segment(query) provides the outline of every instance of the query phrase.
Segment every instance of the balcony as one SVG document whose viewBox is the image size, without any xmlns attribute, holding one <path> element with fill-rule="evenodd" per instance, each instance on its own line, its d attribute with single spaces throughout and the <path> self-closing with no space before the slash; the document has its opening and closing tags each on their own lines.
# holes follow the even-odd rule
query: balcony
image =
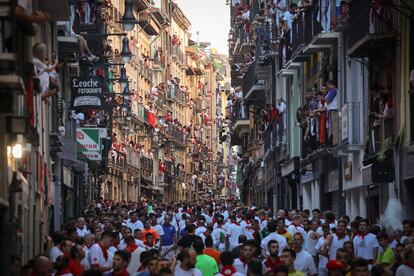
<svg viewBox="0 0 414 276">
<path fill-rule="evenodd" d="M 153 74 L 153 70 L 150 68 L 146 66 L 143 66 L 141 69 L 141 74 L 146 81 L 151 82 L 152 82 Z"/>
<path fill-rule="evenodd" d="M 362 102 L 349 102 L 343 106 L 341 110 L 341 138 L 340 149 L 346 152 L 358 152 L 362 149 L 364 145 L 363 136 L 363 129 L 361 119 L 362 119 L 361 114 L 363 114 L 362 106 Z"/>
<path fill-rule="evenodd" d="M 126 169 L 126 154 L 113 148 L 111 148 L 111 156 L 108 163 L 108 167 L 111 168 L 122 171 L 125 171 Z"/>
<path fill-rule="evenodd" d="M 361 0 L 359 1 L 354 1 L 350 4 L 349 19 L 349 29 L 353 31 L 349 33 L 349 47 L 348 54 L 352 57 L 366 57 L 373 49 L 385 47 L 396 42 L 397 35 L 393 28 L 393 9 L 385 5 L 382 9 L 380 14 L 376 14 L 376 12 L 371 9 L 371 0 Z"/>
<path fill-rule="evenodd" d="M 171 124 L 166 128 L 165 133 L 167 138 L 173 141 L 182 147 L 186 147 L 188 138 L 186 134 L 184 134 L 182 130 L 181 130 L 176 126 L 172 124 Z"/>
<path fill-rule="evenodd" d="M 173 83 L 170 85 L 168 85 L 167 90 L 167 100 L 171 102 L 175 102 L 176 101 L 182 104 L 186 104 L 188 101 L 188 94 L 182 90 L 178 84 Z"/>
<path fill-rule="evenodd" d="M 152 182 L 153 178 L 153 159 L 143 156 L 141 156 L 140 159 L 141 170 L 141 174 L 142 178 L 148 182 Z"/>
<path fill-rule="evenodd" d="M 125 149 L 126 155 L 126 165 L 133 168 L 134 169 L 139 169 L 140 167 L 140 152 L 130 147 L 126 147 Z"/>
<path fill-rule="evenodd" d="M 230 113 L 231 117 L 231 121 L 234 133 L 235 132 L 237 132 L 242 129 L 247 130 L 248 130 L 250 122 L 248 116 L 247 111 L 243 105 L 242 104 L 241 100 L 237 99 L 239 100 L 236 100 L 231 108 L 231 112 Z"/>
<path fill-rule="evenodd" d="M 264 136 L 264 144 L 265 150 L 269 150 L 272 151 L 284 144 L 286 144 L 286 131 L 284 128 L 283 118 L 279 118 L 279 119 L 269 123 L 266 129 Z"/>
<path fill-rule="evenodd" d="M 138 21 L 140 26 L 145 32 L 147 35 L 151 36 L 155 36 L 159 35 L 161 27 L 160 26 L 157 20 L 154 19 L 152 13 L 145 11 L 146 12 L 141 12 L 138 17 Z"/>
<path fill-rule="evenodd" d="M 173 60 L 176 61 L 178 57 L 178 53 L 179 47 L 178 45 L 171 45 L 171 49 L 170 53 Z"/>
<path fill-rule="evenodd" d="M 339 133 L 340 120 L 338 116 L 338 111 L 323 111 L 312 115 L 313 116 L 302 117 L 299 123 L 302 130 L 302 158 L 307 160 L 316 159 L 326 156 L 332 156 L 333 148 L 337 148 L 339 143 Z M 331 123 L 327 124 L 327 118 L 331 118 Z"/>
<path fill-rule="evenodd" d="M 203 111 L 203 100 L 198 98 L 195 100 L 194 107 L 194 111 L 197 113 L 199 113 Z"/>
<path fill-rule="evenodd" d="M 244 101 L 248 102 L 252 101 L 253 102 L 265 102 L 265 91 L 267 88 L 267 82 L 264 78 L 258 79 L 257 72 L 258 67 L 256 61 L 254 61 L 249 68 L 243 77 L 242 84 L 243 93 Z"/>
<path fill-rule="evenodd" d="M 382 153 L 383 153 L 392 148 L 392 146 L 394 135 L 394 121 L 391 117 L 386 119 L 380 119 L 373 121 L 373 125 L 371 128 L 369 142 L 367 145 L 365 151 L 369 160 L 369 157 L 374 157 Z"/>
</svg>

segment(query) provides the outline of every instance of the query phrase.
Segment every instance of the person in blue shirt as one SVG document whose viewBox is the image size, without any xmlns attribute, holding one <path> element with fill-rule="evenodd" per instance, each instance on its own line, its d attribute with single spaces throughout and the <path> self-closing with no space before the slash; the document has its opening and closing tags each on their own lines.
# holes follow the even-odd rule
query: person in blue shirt
<svg viewBox="0 0 414 276">
<path fill-rule="evenodd" d="M 171 217 L 167 216 L 165 216 L 164 222 L 162 226 L 164 234 L 163 238 L 161 242 L 161 253 L 163 256 L 166 252 L 168 253 L 164 256 L 168 259 L 172 259 L 175 254 L 175 250 L 170 250 L 174 245 L 176 242 L 177 237 L 175 228 L 171 223 Z"/>
</svg>

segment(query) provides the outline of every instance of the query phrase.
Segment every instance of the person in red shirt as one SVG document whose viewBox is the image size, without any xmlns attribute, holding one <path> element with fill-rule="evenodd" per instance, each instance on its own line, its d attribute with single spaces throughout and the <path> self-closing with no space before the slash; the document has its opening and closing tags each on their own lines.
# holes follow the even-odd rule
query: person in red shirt
<svg viewBox="0 0 414 276">
<path fill-rule="evenodd" d="M 277 266 L 283 265 L 279 257 L 279 245 L 277 241 L 275 240 L 270 240 L 268 243 L 268 247 L 269 255 L 266 260 L 263 261 L 263 263 L 266 267 L 268 272 L 274 272 Z"/>
<path fill-rule="evenodd" d="M 220 265 L 220 251 L 217 250 L 213 248 L 213 240 L 211 236 L 209 236 L 205 238 L 205 249 L 203 250 L 203 254 L 205 254 L 215 259 L 217 265 Z"/>
<path fill-rule="evenodd" d="M 144 228 L 142 231 L 142 236 L 144 240 L 143 240 L 146 245 L 151 246 L 155 245 L 155 243 L 157 243 L 159 239 L 159 236 L 157 231 L 153 228 L 151 228 L 151 225 L 149 220 L 146 220 L 144 224 Z M 147 234 L 152 234 L 154 238 L 154 240 L 150 241 L 148 241 Z"/>
<path fill-rule="evenodd" d="M 81 264 L 81 262 L 85 256 L 85 252 L 82 247 L 83 246 L 78 245 L 74 245 L 71 249 L 70 251 L 70 255 L 68 267 L 68 271 L 74 275 L 75 276 L 82 275 L 84 271 L 84 267 Z"/>
</svg>

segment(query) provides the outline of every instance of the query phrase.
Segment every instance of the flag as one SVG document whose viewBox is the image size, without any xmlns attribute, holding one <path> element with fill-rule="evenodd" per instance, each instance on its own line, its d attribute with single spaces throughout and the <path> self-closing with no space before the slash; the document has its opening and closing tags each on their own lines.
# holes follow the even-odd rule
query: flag
<svg viewBox="0 0 414 276">
<path fill-rule="evenodd" d="M 156 128 L 156 120 L 155 116 L 152 112 L 148 112 L 148 123 L 154 128 Z"/>
</svg>

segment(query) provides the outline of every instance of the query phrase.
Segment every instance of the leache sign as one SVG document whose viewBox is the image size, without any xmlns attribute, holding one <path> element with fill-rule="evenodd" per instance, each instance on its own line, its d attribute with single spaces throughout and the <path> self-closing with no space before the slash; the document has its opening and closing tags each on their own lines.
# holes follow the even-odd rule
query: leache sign
<svg viewBox="0 0 414 276">
<path fill-rule="evenodd" d="M 75 77 L 71 79 L 72 104 L 72 109 L 93 108 L 97 108 L 102 107 L 103 103 L 103 79 L 99 77 Z"/>
</svg>

